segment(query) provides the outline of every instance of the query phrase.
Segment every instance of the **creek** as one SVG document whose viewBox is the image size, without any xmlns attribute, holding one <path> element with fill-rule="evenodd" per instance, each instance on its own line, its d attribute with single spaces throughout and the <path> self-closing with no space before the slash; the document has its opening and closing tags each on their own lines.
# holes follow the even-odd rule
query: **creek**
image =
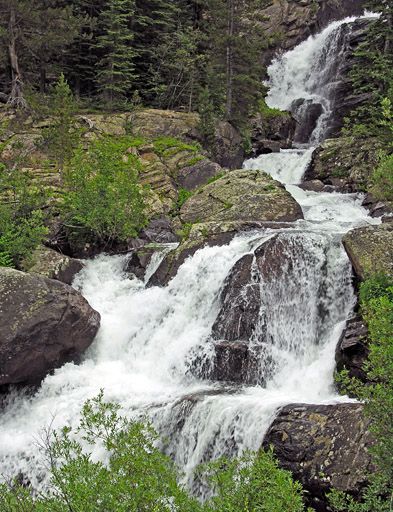
<svg viewBox="0 0 393 512">
<path fill-rule="evenodd" d="M 303 143 L 297 148 L 245 161 L 244 168 L 265 170 L 284 183 L 302 207 L 305 219 L 289 225 L 284 229 L 265 229 L 239 234 L 227 246 L 203 248 L 185 261 L 167 287 L 147 287 L 144 281 L 130 278 L 124 271 L 128 256 L 100 256 L 88 262 L 73 284 L 102 316 L 101 328 L 81 365 L 69 363 L 47 377 L 34 395 L 11 393 L 0 418 L 0 472 L 6 475 L 25 474 L 37 487 L 44 486 L 47 476 L 39 460 L 37 441 L 41 429 L 52 421 L 52 428 L 77 425 L 79 412 L 85 400 L 94 396 L 103 388 L 105 399 L 121 404 L 125 415 L 138 418 L 148 417 L 168 442 L 163 448 L 184 471 L 189 487 L 197 487 L 192 472 L 199 463 L 226 454 L 234 457 L 247 448 L 258 449 L 279 407 L 292 403 L 335 403 L 348 399 L 336 395 L 333 380 L 335 347 L 346 320 L 351 314 L 355 301 L 350 264 L 341 243 L 342 236 L 352 228 L 380 221 L 370 218 L 362 207 L 362 195 L 306 192 L 298 187 L 316 144 L 322 142 L 329 130 L 334 79 L 341 50 L 337 45 L 341 30 L 350 27 L 353 18 L 332 24 L 319 35 L 308 40 L 274 62 L 269 69 L 271 90 L 268 101 L 270 106 L 284 109 L 300 98 L 321 105 L 321 114 L 307 144 Z M 262 274 L 256 279 L 261 295 L 261 305 L 256 315 L 249 350 L 259 354 L 253 383 L 218 382 L 207 378 L 214 364 L 216 340 L 210 334 L 221 307 L 221 295 L 227 277 L 237 261 L 277 236 L 285 245 L 285 263 L 277 275 Z M 150 276 L 159 262 L 155 259 L 148 270 Z M 301 107 L 296 114 L 301 124 Z"/>
</svg>

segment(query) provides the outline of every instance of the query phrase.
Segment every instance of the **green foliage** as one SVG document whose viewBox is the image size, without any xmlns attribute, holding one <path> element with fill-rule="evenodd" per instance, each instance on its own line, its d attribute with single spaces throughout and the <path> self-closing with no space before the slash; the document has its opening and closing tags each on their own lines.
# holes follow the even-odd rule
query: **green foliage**
<svg viewBox="0 0 393 512">
<path fill-rule="evenodd" d="M 302 502 L 302 489 L 300 484 L 292 480 L 290 473 L 279 469 L 274 459 L 272 449 L 268 452 L 253 453 L 247 450 L 237 459 L 233 460 L 223 457 L 216 461 L 207 464 L 198 469 L 198 473 L 214 493 L 212 498 L 205 504 L 204 512 L 224 511 L 229 512 L 257 512 L 300 512 L 304 510 Z"/>
<path fill-rule="evenodd" d="M 54 122 L 50 127 L 42 129 L 42 138 L 50 153 L 54 156 L 60 171 L 60 182 L 62 187 L 64 169 L 71 159 L 75 148 L 76 148 L 80 134 L 75 128 L 73 120 L 73 116 L 76 108 L 73 99 L 71 91 L 62 73 L 60 79 L 56 86 L 52 99 L 52 110 L 54 117 Z"/>
<path fill-rule="evenodd" d="M 384 271 L 381 271 L 377 273 L 370 276 L 365 282 L 361 283 L 359 291 L 359 299 L 362 304 L 366 307 L 373 299 L 377 299 L 380 297 L 389 297 L 393 298 L 389 293 L 389 289 L 393 284 L 390 279 Z"/>
<path fill-rule="evenodd" d="M 211 177 L 206 180 L 206 185 L 207 185 L 214 182 L 218 180 L 226 174 L 222 172 L 223 173 L 219 173 L 216 175 Z"/>
<path fill-rule="evenodd" d="M 32 251 L 40 244 L 44 236 L 48 231 L 44 224 L 44 220 L 41 208 L 45 200 L 45 193 L 35 186 L 30 175 L 17 169 L 8 172 L 3 165 L 0 169 L 0 266 L 14 267 L 19 268 L 22 262 L 31 262 Z"/>
<path fill-rule="evenodd" d="M 372 177 L 372 183 L 373 187 L 372 190 L 373 194 L 377 199 L 393 201 L 393 154 L 388 154 L 381 152 L 379 161 L 379 165 L 374 171 Z"/>
<path fill-rule="evenodd" d="M 384 117 L 387 112 L 387 104 L 393 100 L 393 90 L 392 86 L 393 74 L 393 49 L 392 44 L 393 36 L 392 13 L 393 5 L 391 0 L 371 0 L 364 6 L 381 13 L 380 17 L 371 23 L 366 32 L 366 41 L 360 45 L 355 53 L 356 61 L 350 74 L 354 93 L 364 99 L 346 122 L 344 133 L 362 137 L 376 136 L 385 143 L 392 141 L 392 132 Z"/>
<path fill-rule="evenodd" d="M 370 343 L 368 360 L 364 366 L 369 382 L 365 385 L 355 379 L 351 379 L 346 369 L 339 377 L 339 381 L 359 399 L 364 402 L 365 413 L 371 420 L 371 431 L 375 440 L 375 444 L 372 450 L 377 471 L 370 476 L 370 485 L 365 491 L 362 504 L 357 503 L 351 498 L 339 493 L 333 493 L 330 498 L 335 512 L 359 512 L 390 511 L 393 497 L 393 461 L 392 457 L 393 449 L 393 286 L 385 274 L 381 273 L 372 277 L 361 286 L 360 293 L 360 298 L 362 302 L 362 311 L 369 331 Z"/>
<path fill-rule="evenodd" d="M 180 188 L 178 192 L 178 200 L 176 204 L 177 208 L 180 209 L 180 208 L 183 204 L 192 194 L 192 192 L 182 188 Z"/>
<path fill-rule="evenodd" d="M 68 190 L 65 196 L 64 213 L 65 225 L 72 239 L 82 242 L 96 242 L 109 246 L 116 241 L 125 241 L 134 236 L 146 224 L 146 191 L 138 184 L 137 175 L 140 165 L 139 160 L 135 156 L 125 153 L 130 144 L 129 138 L 116 139 L 108 136 L 91 144 L 88 151 L 80 147 L 76 152 L 67 176 L 67 184 Z"/>
<path fill-rule="evenodd" d="M 197 127 L 200 133 L 203 143 L 207 148 L 211 148 L 214 144 L 216 137 L 216 131 L 214 115 L 214 107 L 213 102 L 211 98 L 210 92 L 208 87 L 206 86 L 201 92 L 199 96 L 199 105 L 198 112 L 199 110 L 200 119 Z"/>
<path fill-rule="evenodd" d="M 181 472 L 157 448 L 158 435 L 151 425 L 128 419 L 120 415 L 119 406 L 104 402 L 102 390 L 99 395 L 84 404 L 79 425 L 75 430 L 65 426 L 61 432 L 45 432 L 42 443 L 46 464 L 51 470 L 51 484 L 47 492 L 32 497 L 32 490 L 21 487 L 17 482 L 0 485 L 0 507 L 3 512 L 66 512 L 74 511 L 85 512 L 166 512 L 278 512 L 301 512 L 303 508 L 301 500 L 302 493 L 300 484 L 293 482 L 288 472 L 279 469 L 273 459 L 272 452 L 255 454 L 247 451 L 237 461 L 223 458 L 199 468 L 198 474 L 201 484 L 213 490 L 214 496 L 201 505 L 179 482 Z M 99 447 L 104 461 L 97 460 L 93 453 L 95 447 Z"/>
<path fill-rule="evenodd" d="M 170 157 L 183 150 L 186 151 L 196 152 L 202 149 L 199 143 L 193 144 L 188 144 L 183 142 L 176 138 L 170 137 L 161 136 L 154 139 L 154 152 L 158 155 L 165 157 Z"/>
<path fill-rule="evenodd" d="M 96 48 L 100 50 L 100 58 L 97 64 L 97 69 L 96 80 L 99 90 L 108 104 L 111 110 L 114 106 L 116 101 L 124 99 L 127 92 L 131 87 L 135 74 L 133 59 L 135 52 L 133 48 L 134 33 L 131 29 L 133 17 L 136 8 L 134 0 L 109 0 L 105 8 L 101 13 L 100 20 L 100 34 L 97 39 Z"/>
</svg>

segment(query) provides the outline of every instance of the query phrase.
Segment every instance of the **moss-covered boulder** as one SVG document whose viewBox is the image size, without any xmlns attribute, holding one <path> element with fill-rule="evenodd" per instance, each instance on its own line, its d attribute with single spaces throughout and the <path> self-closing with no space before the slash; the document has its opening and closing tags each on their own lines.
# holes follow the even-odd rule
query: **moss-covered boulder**
<svg viewBox="0 0 393 512">
<path fill-rule="evenodd" d="M 374 226 L 368 226 L 352 230 L 345 235 L 343 242 L 346 251 L 350 259 L 356 275 L 359 280 L 364 281 L 369 276 L 380 271 L 384 271 L 393 280 L 393 224 L 392 222 Z"/>
<path fill-rule="evenodd" d="M 314 180 L 320 180 L 323 184 L 332 186 L 339 191 L 348 192 L 356 192 L 360 190 L 364 190 L 369 186 L 373 170 L 377 166 L 381 145 L 374 139 L 369 139 L 355 140 L 351 137 L 341 137 L 336 139 L 329 139 L 316 149 L 309 167 L 306 171 L 304 177 L 304 182 L 308 182 Z"/>
<path fill-rule="evenodd" d="M 47 373 L 68 361 L 78 360 L 94 339 L 100 324 L 100 316 L 76 290 L 61 282 L 33 275 L 7 268 L 0 268 L 0 385 L 23 383 L 38 383 Z"/>
<path fill-rule="evenodd" d="M 189 223 L 215 221 L 223 222 L 242 221 L 267 221 L 290 222 L 303 218 L 301 207 L 285 189 L 282 184 L 274 180 L 266 173 L 262 171 L 238 170 L 230 173 L 211 183 L 185 201 L 181 208 L 180 215 L 183 222 Z"/>
<path fill-rule="evenodd" d="M 351 403 L 332 405 L 314 405 L 300 404 L 288 405 L 281 410 L 266 435 L 263 445 L 266 449 L 272 445 L 280 467 L 292 472 L 294 478 L 302 484 L 307 492 L 306 500 L 317 511 L 329 511 L 326 495 L 332 488 L 347 492 L 359 498 L 367 482 L 367 475 L 371 473 L 373 468 L 369 448 L 374 444 L 368 429 L 369 421 L 363 414 L 363 405 Z"/>
<path fill-rule="evenodd" d="M 71 258 L 52 249 L 42 246 L 33 251 L 32 258 L 34 264 L 26 269 L 29 273 L 37 275 L 45 278 L 57 280 L 70 285 L 75 276 L 84 266 L 81 260 Z"/>
</svg>

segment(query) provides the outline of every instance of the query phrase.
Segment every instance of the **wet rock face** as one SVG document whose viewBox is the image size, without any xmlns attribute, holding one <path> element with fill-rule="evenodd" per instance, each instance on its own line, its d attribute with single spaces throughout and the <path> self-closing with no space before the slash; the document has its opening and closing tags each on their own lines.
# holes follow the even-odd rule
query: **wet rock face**
<svg viewBox="0 0 393 512">
<path fill-rule="evenodd" d="M 292 472 L 294 478 L 300 482 L 309 493 L 305 495 L 309 505 L 319 512 L 328 512 L 326 494 L 332 488 L 347 492 L 356 497 L 360 497 L 362 491 L 367 484 L 367 476 L 372 470 L 371 456 L 368 450 L 373 442 L 368 429 L 368 421 L 363 414 L 363 406 L 358 404 L 317 405 L 295 404 L 283 408 L 269 429 L 262 445 L 267 449 L 271 444 L 281 467 Z"/>
<path fill-rule="evenodd" d="M 322 115 L 323 111 L 322 105 L 318 103 L 313 103 L 312 100 L 299 99 L 292 103 L 290 110 L 295 119 L 301 118 L 301 123 L 297 124 L 294 136 L 294 142 L 299 143 L 307 143 L 310 139 L 312 133 L 316 127 L 318 119 Z"/>
<path fill-rule="evenodd" d="M 273 304 L 280 303 L 281 315 L 286 308 L 294 309 L 291 298 L 302 300 L 297 287 L 286 286 L 284 292 L 282 288 L 283 278 L 291 280 L 298 273 L 297 260 L 300 254 L 305 251 L 302 242 L 297 240 L 298 236 L 287 235 L 278 232 L 262 243 L 252 254 L 244 255 L 233 267 L 227 278 L 220 298 L 221 308 L 212 329 L 212 336 L 215 352 L 215 357 L 211 373 L 205 377 L 215 380 L 264 385 L 281 363 L 272 354 L 273 346 L 280 347 L 282 333 L 278 327 L 275 331 L 278 320 Z M 323 294 L 320 288 L 323 281 L 316 285 L 317 300 L 316 309 L 322 320 L 324 316 Z M 277 295 L 269 295 L 269 289 L 276 288 Z M 318 325 L 312 325 L 316 337 L 319 330 Z M 313 257 L 306 250 L 306 257 Z M 322 264 L 315 261 L 315 266 Z M 309 264 L 313 265 L 312 258 Z"/>
<path fill-rule="evenodd" d="M 227 341 L 248 341 L 254 333 L 256 323 L 261 305 L 259 275 L 253 265 L 254 255 L 246 255 L 236 263 L 227 279 L 225 287 L 222 293 L 223 301 L 223 305 L 219 314 L 213 326 L 212 331 L 214 338 L 218 340 L 223 339 Z"/>
<path fill-rule="evenodd" d="M 368 344 L 368 330 L 364 323 L 363 319 L 353 318 L 347 322 L 346 326 L 340 338 L 336 348 L 336 359 L 337 371 L 341 371 L 345 368 L 349 371 L 349 375 L 358 379 L 364 382 L 368 381 L 365 371 L 363 370 L 363 366 L 368 356 L 369 351 Z"/>
<path fill-rule="evenodd" d="M 92 343 L 100 325 L 100 316 L 77 291 L 66 284 L 6 268 L 0 268 L 0 308 L 1 312 L 0 323 L 0 385 L 21 383 L 36 384 L 50 371 L 71 360 L 78 361 L 83 353 Z"/>
<path fill-rule="evenodd" d="M 281 0 L 272 2 L 263 12 L 269 18 L 263 25 L 269 35 L 278 34 L 284 35 L 279 47 L 283 50 L 287 50 L 291 49 L 311 35 L 316 33 L 328 25 L 331 21 L 342 19 L 349 16 L 362 14 L 366 0 Z"/>
<path fill-rule="evenodd" d="M 350 231 L 344 236 L 343 241 L 344 247 L 351 261 L 355 274 L 360 281 L 364 281 L 366 277 L 379 271 L 383 271 L 391 278 L 393 278 L 393 223 L 387 223 L 375 226 L 367 226 Z"/>
</svg>

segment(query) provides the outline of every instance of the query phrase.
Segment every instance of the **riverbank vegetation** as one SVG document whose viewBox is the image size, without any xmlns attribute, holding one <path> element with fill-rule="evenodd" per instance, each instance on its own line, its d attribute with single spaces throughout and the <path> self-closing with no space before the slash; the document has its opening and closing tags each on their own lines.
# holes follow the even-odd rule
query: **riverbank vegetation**
<svg viewBox="0 0 393 512">
<path fill-rule="evenodd" d="M 87 401 L 83 408 L 79 426 L 74 430 L 68 427 L 63 428 L 61 432 L 44 431 L 40 442 L 45 467 L 50 469 L 51 478 L 45 493 L 32 493 L 29 486 L 14 482 L 0 485 L 0 505 L 2 512 L 107 512 L 111 511 L 160 512 L 168 511 L 191 512 L 257 512 L 303 512 L 301 485 L 292 480 L 289 472 L 279 469 L 271 452 L 245 453 L 237 459 L 231 460 L 223 457 L 198 468 L 195 476 L 201 488 L 214 495 L 201 504 L 180 482 L 181 472 L 157 447 L 158 435 L 150 425 L 122 417 L 118 406 L 104 401 L 102 391 L 97 397 Z M 98 449 L 104 456 L 99 459 L 92 453 Z"/>
</svg>

